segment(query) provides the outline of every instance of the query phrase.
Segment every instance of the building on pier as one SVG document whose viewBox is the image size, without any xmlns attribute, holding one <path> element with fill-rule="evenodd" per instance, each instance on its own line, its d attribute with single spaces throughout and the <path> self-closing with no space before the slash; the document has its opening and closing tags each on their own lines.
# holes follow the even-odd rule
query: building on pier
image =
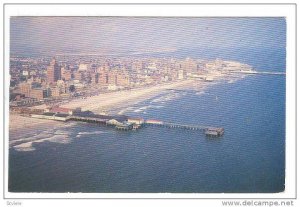
<svg viewBox="0 0 300 207">
<path fill-rule="evenodd" d="M 210 136 L 214 137 L 221 136 L 224 134 L 224 128 L 220 128 L 210 127 L 205 130 L 205 134 L 206 136 Z"/>
<path fill-rule="evenodd" d="M 43 119 L 54 120 L 61 121 L 65 121 L 69 120 L 69 115 L 65 114 L 61 114 L 57 113 L 45 112 L 47 113 L 39 114 L 32 114 L 31 117 L 36 118 Z"/>
<path fill-rule="evenodd" d="M 162 125 L 164 123 L 162 121 L 151 119 L 147 120 L 144 122 L 147 124 L 159 125 Z"/>
<path fill-rule="evenodd" d="M 129 130 L 133 130 L 134 128 L 134 124 L 128 123 L 129 122 L 125 123 L 119 123 L 115 124 L 115 128 L 118 130 L 125 130 L 125 131 Z"/>
<path fill-rule="evenodd" d="M 145 120 L 141 118 L 128 118 L 127 122 L 130 123 L 138 125 L 141 125 L 145 123 Z"/>
</svg>

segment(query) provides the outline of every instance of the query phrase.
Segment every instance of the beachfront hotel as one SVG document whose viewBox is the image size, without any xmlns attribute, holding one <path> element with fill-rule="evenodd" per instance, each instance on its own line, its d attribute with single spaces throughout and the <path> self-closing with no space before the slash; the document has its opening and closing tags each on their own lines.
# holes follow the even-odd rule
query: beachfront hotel
<svg viewBox="0 0 300 207">
<path fill-rule="evenodd" d="M 54 83 L 59 80 L 61 79 L 61 69 L 59 65 L 57 63 L 55 59 L 51 59 L 53 60 L 50 63 L 50 64 L 47 69 L 47 80 L 49 84 Z"/>
</svg>

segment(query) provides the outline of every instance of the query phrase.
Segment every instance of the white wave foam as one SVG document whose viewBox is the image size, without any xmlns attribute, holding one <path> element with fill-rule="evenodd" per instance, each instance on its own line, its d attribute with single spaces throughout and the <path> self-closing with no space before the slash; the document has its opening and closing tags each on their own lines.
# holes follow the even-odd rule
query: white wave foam
<svg viewBox="0 0 300 207">
<path fill-rule="evenodd" d="M 138 109 L 142 110 L 146 110 L 152 106 L 150 105 L 148 106 L 144 106 Z"/>
<path fill-rule="evenodd" d="M 69 123 L 65 123 L 66 128 L 67 127 L 71 127 L 79 124 L 75 122 L 67 122 Z"/>
<path fill-rule="evenodd" d="M 179 98 L 183 96 L 184 95 L 186 95 L 186 93 L 170 93 L 172 94 L 168 94 L 155 99 L 150 102 L 151 103 L 163 103 L 167 101 L 171 101 Z"/>
<path fill-rule="evenodd" d="M 79 132 L 76 136 L 76 138 L 79 138 L 83 136 L 84 135 L 94 135 L 106 133 L 107 132 L 99 131 L 95 131 L 93 132 Z"/>
<path fill-rule="evenodd" d="M 196 92 L 195 94 L 200 96 L 205 94 L 205 92 L 203 91 L 199 91 L 201 92 Z"/>
<path fill-rule="evenodd" d="M 95 131 L 93 132 L 80 132 L 77 134 L 82 135 L 88 135 L 99 134 L 106 133 L 102 131 Z"/>
<path fill-rule="evenodd" d="M 152 107 L 152 108 L 156 108 L 156 109 L 165 107 L 161 105 L 155 105 L 153 106 Z"/>
<path fill-rule="evenodd" d="M 55 135 L 51 137 L 46 140 L 52 142 L 56 143 L 67 144 L 71 142 L 71 140 L 68 135 Z"/>
<path fill-rule="evenodd" d="M 41 139 L 48 138 L 54 133 L 52 131 L 51 133 L 48 129 L 48 131 L 44 131 L 38 134 L 36 133 L 34 136 L 22 138 L 11 141 L 10 140 L 10 145 L 12 145 L 16 143 L 22 142 L 24 143 L 26 142 L 37 141 Z"/>
<path fill-rule="evenodd" d="M 34 151 L 35 149 L 36 148 L 32 147 L 32 142 L 26 142 L 28 143 L 23 143 L 19 145 L 14 146 L 13 148 L 18 151 Z"/>
<path fill-rule="evenodd" d="M 125 114 L 123 113 L 127 112 L 131 111 L 135 109 L 134 107 L 130 107 L 123 109 L 117 113 L 120 115 Z"/>
<path fill-rule="evenodd" d="M 33 151 L 36 149 L 31 145 L 34 143 L 41 143 L 47 141 L 57 143 L 66 144 L 71 142 L 71 140 L 69 136 L 70 134 L 69 132 L 61 130 L 57 130 L 57 131 L 53 133 L 54 132 L 50 133 L 49 131 L 45 131 L 39 134 L 34 136 L 31 138 L 26 138 L 15 140 L 9 144 L 11 144 L 11 145 L 18 142 L 23 142 L 23 143 L 13 146 L 14 149 L 18 151 Z"/>
<path fill-rule="evenodd" d="M 227 82 L 230 84 L 234 83 L 238 80 L 231 79 Z"/>
<path fill-rule="evenodd" d="M 142 109 L 137 109 L 132 112 L 136 113 L 139 113 L 143 111 Z"/>
<path fill-rule="evenodd" d="M 132 112 L 138 113 L 142 113 L 146 114 L 147 112 L 146 113 L 147 110 L 152 108 L 157 109 L 165 107 L 161 105 L 146 105 L 148 106 L 144 106 L 137 109 Z"/>
<path fill-rule="evenodd" d="M 70 135 L 71 133 L 69 131 L 61 130 L 57 130 L 53 133 L 56 135 Z"/>
</svg>

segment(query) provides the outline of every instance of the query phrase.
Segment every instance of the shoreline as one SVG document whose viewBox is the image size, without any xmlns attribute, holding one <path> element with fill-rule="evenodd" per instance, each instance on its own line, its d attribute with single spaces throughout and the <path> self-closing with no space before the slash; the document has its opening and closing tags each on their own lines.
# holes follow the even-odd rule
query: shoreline
<svg viewBox="0 0 300 207">
<path fill-rule="evenodd" d="M 100 113 L 108 108 L 112 111 L 117 110 L 117 113 L 121 111 L 129 105 L 140 102 L 147 99 L 163 93 L 167 91 L 167 89 L 173 89 L 186 87 L 194 81 L 189 80 L 178 82 L 169 84 L 159 85 L 147 88 L 144 87 L 142 88 L 133 89 L 129 91 L 116 91 L 108 93 L 102 94 L 84 99 L 77 99 L 73 100 L 66 104 L 62 104 L 61 107 L 70 107 L 68 108 L 82 107 L 83 110 L 90 110 L 96 113 Z M 51 130 L 58 128 L 64 123 L 58 121 L 52 120 L 32 118 L 23 116 L 19 114 L 9 112 L 9 141 L 10 145 L 15 142 L 19 140 L 26 139 L 30 140 L 33 135 L 38 131 L 42 131 Z M 99 108 L 99 102 L 103 102 L 102 103 Z"/>
<path fill-rule="evenodd" d="M 150 87 L 146 87 L 138 88 L 130 90 L 122 91 L 115 91 L 98 95 L 96 96 L 88 97 L 85 99 L 78 99 L 72 100 L 68 103 L 61 104 L 60 107 L 73 108 L 80 107 L 84 110 L 89 110 L 95 113 L 112 112 L 115 114 L 120 114 L 128 107 L 154 97 L 161 94 L 166 93 L 170 90 L 175 89 L 184 89 L 182 90 L 191 89 L 195 89 L 199 92 L 203 91 L 207 87 L 220 83 L 219 82 L 228 78 L 227 76 L 219 76 L 212 82 L 202 82 L 195 80 L 187 80 L 164 84 L 157 85 Z M 63 123 L 58 121 L 25 117 L 18 114 L 10 113 L 9 118 L 9 140 L 10 144 L 13 143 L 19 139 L 29 139 L 38 131 L 45 130 L 51 130 L 56 129 L 66 123 Z"/>
<path fill-rule="evenodd" d="M 129 90 L 120 91 L 116 91 L 108 93 L 104 93 L 96 96 L 90 97 L 85 98 L 87 99 L 79 99 L 73 100 L 68 103 L 61 104 L 60 107 L 71 108 L 75 108 L 80 107 L 83 111 L 88 110 L 92 111 L 96 113 L 110 112 L 115 111 L 117 113 L 130 105 L 139 103 L 140 102 L 151 98 L 158 95 L 166 92 L 171 89 L 185 88 L 194 83 L 194 80 L 187 80 L 183 81 L 149 87 L 145 87 Z"/>
<path fill-rule="evenodd" d="M 9 116 L 9 142 L 16 140 L 22 137 L 26 137 L 31 136 L 37 132 L 39 130 L 46 130 L 53 129 L 58 127 L 62 124 L 60 123 L 52 120 L 40 119 L 33 118 L 21 116 L 20 114 L 16 114 L 10 113 Z"/>
</svg>

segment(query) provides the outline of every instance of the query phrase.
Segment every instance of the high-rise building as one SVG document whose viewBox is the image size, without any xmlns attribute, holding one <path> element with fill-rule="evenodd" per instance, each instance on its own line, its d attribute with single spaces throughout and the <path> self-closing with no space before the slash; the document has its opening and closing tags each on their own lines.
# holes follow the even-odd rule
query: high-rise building
<svg viewBox="0 0 300 207">
<path fill-rule="evenodd" d="M 116 85 L 123 86 L 124 86 L 124 87 L 129 85 L 129 76 L 123 73 L 119 73 L 118 72 L 117 77 Z"/>
<path fill-rule="evenodd" d="M 180 80 L 184 79 L 184 71 L 182 70 L 178 70 L 178 79 Z"/>
<path fill-rule="evenodd" d="M 72 79 L 72 71 L 67 67 L 61 67 L 61 79 L 67 81 L 68 81 Z"/>
<path fill-rule="evenodd" d="M 99 74 L 97 73 L 92 73 L 91 76 L 91 83 L 96 84 L 98 83 L 99 79 Z"/>
<path fill-rule="evenodd" d="M 30 92 L 30 96 L 31 98 L 35 98 L 35 99 L 39 100 L 43 99 L 47 97 L 47 91 L 46 89 L 38 88 L 36 89 L 32 89 Z"/>
<path fill-rule="evenodd" d="M 197 64 L 195 60 L 194 62 L 194 60 L 190 58 L 186 58 L 182 63 L 182 68 L 185 72 L 190 73 L 195 72 L 197 69 Z"/>
<path fill-rule="evenodd" d="M 54 58 L 53 58 L 51 62 L 50 63 L 50 64 L 47 69 L 47 82 L 50 83 L 55 83 L 56 81 L 61 79 L 61 70 L 60 66 L 59 66 Z"/>
<path fill-rule="evenodd" d="M 29 97 L 30 95 L 31 88 L 31 84 L 27 83 L 21 83 L 19 86 L 20 90 L 20 94 L 21 93 L 25 95 L 25 97 Z"/>
<path fill-rule="evenodd" d="M 84 73 L 79 71 L 76 71 L 74 74 L 74 79 L 77 80 L 81 81 L 84 80 Z"/>
<path fill-rule="evenodd" d="M 110 71 L 108 74 L 108 84 L 113 85 L 117 85 L 117 73 L 114 71 Z"/>
<path fill-rule="evenodd" d="M 109 78 L 108 73 L 104 71 L 100 73 L 99 72 L 98 80 L 98 84 L 103 85 L 101 86 L 106 86 L 109 82 L 108 83 Z"/>
<path fill-rule="evenodd" d="M 22 83 L 19 85 L 20 91 L 20 93 L 25 95 L 25 97 L 35 98 L 36 99 L 40 100 L 47 97 L 48 96 L 47 94 L 47 90 L 42 88 L 32 88 L 32 85 L 28 83 Z"/>
</svg>

